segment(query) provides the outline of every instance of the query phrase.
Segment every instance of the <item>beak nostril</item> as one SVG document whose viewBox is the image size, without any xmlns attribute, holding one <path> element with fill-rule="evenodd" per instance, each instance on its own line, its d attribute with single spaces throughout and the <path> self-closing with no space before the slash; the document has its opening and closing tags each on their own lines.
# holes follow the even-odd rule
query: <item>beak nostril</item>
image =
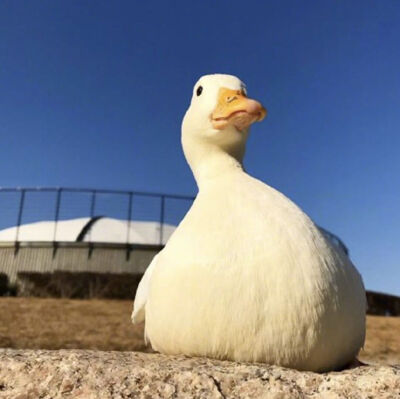
<svg viewBox="0 0 400 399">
<path fill-rule="evenodd" d="M 229 103 L 237 99 L 237 97 L 235 96 L 228 96 L 226 100 L 227 100 L 227 103 Z"/>
</svg>

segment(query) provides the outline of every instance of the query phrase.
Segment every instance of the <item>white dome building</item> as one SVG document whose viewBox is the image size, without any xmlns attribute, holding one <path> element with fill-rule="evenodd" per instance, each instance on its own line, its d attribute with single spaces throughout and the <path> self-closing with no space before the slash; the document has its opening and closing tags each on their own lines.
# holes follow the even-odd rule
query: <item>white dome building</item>
<svg viewBox="0 0 400 399">
<path fill-rule="evenodd" d="M 82 242 L 107 243 L 128 244 L 157 245 L 164 245 L 177 227 L 169 224 L 165 224 L 161 225 L 157 222 L 145 221 L 128 221 L 105 217 L 98 216 L 91 218 L 79 218 L 68 220 L 56 221 L 42 221 L 4 229 L 0 231 L 0 242 L 15 242 L 17 237 L 19 242 Z"/>
</svg>

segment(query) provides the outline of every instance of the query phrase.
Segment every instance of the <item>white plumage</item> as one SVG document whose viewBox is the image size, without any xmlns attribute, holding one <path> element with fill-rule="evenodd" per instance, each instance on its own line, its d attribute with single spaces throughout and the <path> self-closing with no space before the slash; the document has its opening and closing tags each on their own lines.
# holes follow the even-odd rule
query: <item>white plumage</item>
<svg viewBox="0 0 400 399">
<path fill-rule="evenodd" d="M 182 142 L 185 154 L 199 187 L 199 192 L 191 208 L 164 248 L 154 259 L 144 276 L 137 291 L 132 318 L 134 322 L 146 321 L 146 335 L 155 350 L 168 354 L 181 354 L 251 362 L 265 362 L 304 370 L 325 371 L 340 368 L 353 360 L 364 342 L 366 298 L 361 277 L 346 255 L 332 246 L 306 214 L 281 193 L 245 173 L 242 164 L 249 124 L 266 116 L 261 104 L 247 98 L 243 84 L 238 78 L 227 75 L 209 75 L 201 78 L 195 85 L 191 105 L 186 114 L 182 126 Z"/>
</svg>

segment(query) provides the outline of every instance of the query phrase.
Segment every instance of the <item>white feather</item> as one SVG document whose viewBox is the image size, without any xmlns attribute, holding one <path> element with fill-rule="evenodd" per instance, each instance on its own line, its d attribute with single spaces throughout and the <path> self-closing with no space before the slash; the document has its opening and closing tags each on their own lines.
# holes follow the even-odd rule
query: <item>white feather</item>
<svg viewBox="0 0 400 399">
<path fill-rule="evenodd" d="M 149 291 L 151 277 L 156 266 L 157 260 L 159 254 L 154 256 L 152 261 L 146 270 L 138 286 L 135 297 L 134 302 L 133 311 L 131 317 L 133 323 L 136 324 L 145 321 L 145 309 Z"/>
</svg>

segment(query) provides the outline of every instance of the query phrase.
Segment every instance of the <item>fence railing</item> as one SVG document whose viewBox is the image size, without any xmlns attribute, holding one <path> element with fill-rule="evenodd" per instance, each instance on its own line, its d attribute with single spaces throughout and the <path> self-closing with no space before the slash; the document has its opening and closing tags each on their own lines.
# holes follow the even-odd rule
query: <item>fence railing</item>
<svg viewBox="0 0 400 399">
<path fill-rule="evenodd" d="M 126 233 L 125 240 L 127 244 L 131 243 L 131 222 L 136 221 L 149 221 L 159 223 L 159 241 L 160 246 L 164 243 L 164 228 L 168 225 L 177 225 L 190 207 L 193 201 L 193 197 L 160 193 L 99 189 L 73 188 L 62 187 L 56 188 L 0 188 L 0 230 L 8 228 L 14 228 L 15 232 L 13 239 L 16 243 L 21 240 L 20 233 L 21 226 L 25 224 L 42 221 L 54 221 L 52 236 L 49 241 L 56 241 L 59 221 L 86 217 L 92 220 L 97 217 L 107 217 L 126 221 Z M 89 232 L 87 242 L 91 240 Z"/>
<path fill-rule="evenodd" d="M 119 243 L 132 244 L 132 223 L 138 221 L 149 221 L 158 223 L 158 236 L 151 244 L 164 245 L 166 229 L 171 233 L 170 225 L 175 226 L 180 222 L 190 207 L 194 199 L 193 197 L 160 193 L 100 189 L 70 188 L 63 187 L 55 188 L 0 188 L 0 230 L 12 227 L 14 236 L 8 241 L 21 242 L 20 231 L 21 226 L 25 224 L 42 221 L 54 221 L 53 230 L 50 237 L 45 241 L 59 242 L 57 234 L 60 221 L 86 217 L 90 221 L 85 226 L 85 241 L 92 242 L 90 228 L 93 222 L 102 217 L 107 217 L 126 221 L 126 233 Z M 348 249 L 337 236 L 320 227 L 323 234 L 336 246 L 348 254 Z"/>
</svg>

